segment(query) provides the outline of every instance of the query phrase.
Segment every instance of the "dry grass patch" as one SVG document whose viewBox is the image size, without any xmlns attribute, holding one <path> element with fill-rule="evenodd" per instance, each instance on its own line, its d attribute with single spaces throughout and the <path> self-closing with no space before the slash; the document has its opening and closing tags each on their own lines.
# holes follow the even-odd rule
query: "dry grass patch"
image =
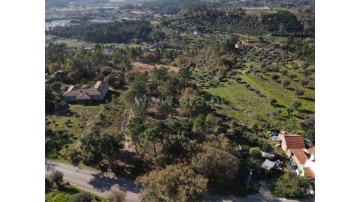
<svg viewBox="0 0 360 202">
<path fill-rule="evenodd" d="M 169 69 L 170 72 L 174 72 L 176 73 L 181 69 L 179 68 L 174 66 L 158 64 L 146 64 L 138 62 L 133 62 L 131 63 L 133 68 L 132 71 L 137 72 L 142 72 L 149 71 L 155 67 L 160 68 L 162 66 Z"/>
</svg>

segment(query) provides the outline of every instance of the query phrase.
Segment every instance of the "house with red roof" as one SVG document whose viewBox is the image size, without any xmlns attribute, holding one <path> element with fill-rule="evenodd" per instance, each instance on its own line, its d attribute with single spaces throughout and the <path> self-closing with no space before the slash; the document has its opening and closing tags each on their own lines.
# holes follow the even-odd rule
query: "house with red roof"
<svg viewBox="0 0 360 202">
<path fill-rule="evenodd" d="M 300 135 L 292 134 L 280 134 L 277 139 L 281 141 L 281 146 L 284 151 L 290 158 L 290 159 L 294 161 L 297 167 L 297 171 L 298 175 L 305 176 L 307 176 L 309 179 L 314 180 L 315 178 L 315 147 L 306 148 L 305 143 L 304 137 Z"/>
<path fill-rule="evenodd" d="M 65 101 L 69 102 L 73 102 L 75 101 L 79 103 L 90 103 L 94 100 L 103 100 L 107 93 L 109 89 L 109 84 L 105 81 L 97 81 L 94 86 L 90 87 L 92 88 L 85 89 L 80 86 L 75 85 L 71 85 L 63 95 L 64 102 Z"/>
</svg>

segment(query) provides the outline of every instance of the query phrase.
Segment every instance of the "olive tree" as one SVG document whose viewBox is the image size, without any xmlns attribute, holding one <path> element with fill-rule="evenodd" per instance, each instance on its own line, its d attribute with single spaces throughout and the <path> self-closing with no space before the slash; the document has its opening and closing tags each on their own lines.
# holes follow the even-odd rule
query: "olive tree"
<svg viewBox="0 0 360 202">
<path fill-rule="evenodd" d="M 56 171 L 54 172 L 48 177 L 50 182 L 53 184 L 56 184 L 57 186 L 61 186 L 61 185 L 63 181 L 63 173 L 59 171 Z"/>
<path fill-rule="evenodd" d="M 301 80 L 300 83 L 303 87 L 307 87 L 305 86 L 309 83 L 308 82 L 307 80 Z"/>
<path fill-rule="evenodd" d="M 300 90 L 298 89 L 294 91 L 298 98 L 299 98 L 299 97 L 304 95 L 304 90 Z"/>
<path fill-rule="evenodd" d="M 288 80 L 282 80 L 281 83 L 281 85 L 285 88 L 289 86 L 290 85 L 290 81 Z"/>
</svg>

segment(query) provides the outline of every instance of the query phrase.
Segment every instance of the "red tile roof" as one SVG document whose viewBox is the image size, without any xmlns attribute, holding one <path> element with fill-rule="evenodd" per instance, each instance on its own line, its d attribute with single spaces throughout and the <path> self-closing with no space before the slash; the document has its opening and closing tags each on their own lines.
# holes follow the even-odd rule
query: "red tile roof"
<svg viewBox="0 0 360 202">
<path fill-rule="evenodd" d="M 313 170 L 309 167 L 306 167 L 302 170 L 304 170 L 305 177 L 306 176 L 311 180 L 315 179 L 315 174 Z"/>
<path fill-rule="evenodd" d="M 294 155 L 298 160 L 301 164 L 306 164 L 304 163 L 308 160 L 309 156 L 308 156 L 304 153 L 303 149 L 290 149 L 290 152 L 294 154 Z"/>
<path fill-rule="evenodd" d="M 82 89 L 81 86 L 77 86 L 73 85 L 69 86 L 68 90 L 62 95 L 64 96 L 76 97 L 76 99 L 91 99 L 91 96 L 97 96 L 102 95 L 102 93 L 106 86 L 108 85 L 106 81 L 97 81 L 95 85 L 92 87 L 88 89 Z"/>
<path fill-rule="evenodd" d="M 68 90 L 64 93 L 64 97 L 65 95 L 68 96 L 77 96 L 81 94 L 80 89 L 81 91 L 81 86 L 76 86 L 72 85 L 70 86 L 69 86 Z"/>
<path fill-rule="evenodd" d="M 287 148 L 290 149 L 305 149 L 304 137 L 299 135 L 284 135 L 284 140 L 286 143 Z"/>
<path fill-rule="evenodd" d="M 315 154 L 315 146 L 308 148 L 307 150 L 309 154 Z"/>
<path fill-rule="evenodd" d="M 97 91 L 99 90 L 91 89 L 84 89 L 85 92 L 90 95 L 101 95 L 101 92 Z"/>
<path fill-rule="evenodd" d="M 97 81 L 96 84 L 91 88 L 98 91 L 101 93 L 107 84 L 107 82 L 105 81 Z"/>
</svg>

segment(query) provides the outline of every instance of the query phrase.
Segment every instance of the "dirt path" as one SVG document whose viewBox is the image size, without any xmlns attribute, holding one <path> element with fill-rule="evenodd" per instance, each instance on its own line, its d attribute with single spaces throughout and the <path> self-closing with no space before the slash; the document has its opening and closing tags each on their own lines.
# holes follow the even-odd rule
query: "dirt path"
<svg viewBox="0 0 360 202">
<path fill-rule="evenodd" d="M 124 133 L 124 132 L 129 121 L 132 116 L 132 110 L 130 108 L 126 108 L 123 113 L 123 118 L 120 125 L 120 133 Z M 125 132 L 125 138 L 124 149 L 128 151 L 135 151 L 135 150 L 132 145 L 129 145 L 130 141 L 131 143 L 131 139 Z"/>
<path fill-rule="evenodd" d="M 85 130 L 85 134 L 89 134 L 91 132 L 92 126 L 93 126 L 95 122 L 103 111 L 104 110 L 104 106 L 101 107 L 101 108 L 95 116 L 89 118 L 86 123 Z"/>
</svg>

